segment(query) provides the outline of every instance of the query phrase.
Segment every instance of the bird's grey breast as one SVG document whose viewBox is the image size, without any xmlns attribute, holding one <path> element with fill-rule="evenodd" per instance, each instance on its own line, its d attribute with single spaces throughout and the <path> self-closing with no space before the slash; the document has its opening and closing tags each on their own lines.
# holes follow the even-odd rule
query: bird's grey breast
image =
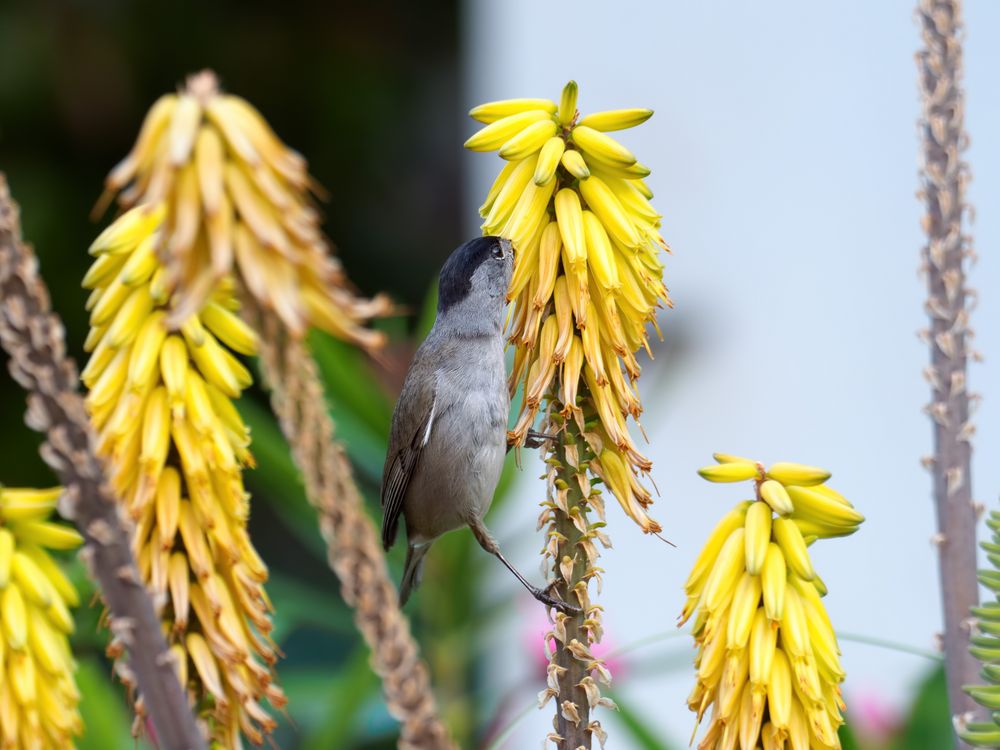
<svg viewBox="0 0 1000 750">
<path fill-rule="evenodd" d="M 501 339 L 492 337 L 446 338 L 437 343 L 440 348 L 435 359 L 435 398 L 433 422 L 422 456 L 411 499 L 421 503 L 427 525 L 421 536 L 432 537 L 467 524 L 470 518 L 481 518 L 488 509 L 501 472 L 506 451 L 506 429 L 509 410 L 509 400 Z"/>
</svg>

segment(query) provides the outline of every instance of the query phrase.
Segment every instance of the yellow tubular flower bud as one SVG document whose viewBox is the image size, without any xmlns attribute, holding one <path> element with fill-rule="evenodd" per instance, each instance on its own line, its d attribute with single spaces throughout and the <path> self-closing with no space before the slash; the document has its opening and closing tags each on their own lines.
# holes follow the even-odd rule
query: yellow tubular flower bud
<svg viewBox="0 0 1000 750">
<path fill-rule="evenodd" d="M 578 179 L 584 180 L 590 177 L 590 170 L 579 151 L 570 149 L 566 149 L 563 154 L 561 160 L 562 165 L 570 175 Z"/>
<path fill-rule="evenodd" d="M 823 469 L 790 462 L 782 462 L 771 465 L 768 470 L 767 476 L 785 485 L 809 486 L 821 484 L 831 477 L 831 473 Z"/>
<path fill-rule="evenodd" d="M 770 543 L 765 558 L 761 573 L 763 599 L 765 612 L 768 618 L 773 621 L 780 621 L 783 616 L 787 574 L 785 558 L 777 544 Z"/>
<path fill-rule="evenodd" d="M 485 219 L 501 191 L 504 188 L 514 171 L 523 165 L 523 162 L 508 162 L 500 171 L 494 181 L 490 189 L 484 202 L 480 207 L 479 212 L 480 216 Z"/>
<path fill-rule="evenodd" d="M 745 538 L 744 529 L 738 528 L 731 533 L 720 551 L 706 584 L 703 596 L 703 606 L 710 614 L 721 610 L 722 606 L 728 603 L 730 596 L 744 570 L 745 556 L 744 550 Z"/>
<path fill-rule="evenodd" d="M 761 484 L 759 492 L 763 500 L 776 512 L 782 515 L 786 515 L 792 512 L 794 508 L 790 497 L 785 487 L 773 479 L 768 479 Z"/>
<path fill-rule="evenodd" d="M 734 591 L 728 623 L 727 640 L 727 648 L 743 650 L 746 646 L 750 636 L 751 629 L 761 596 L 761 586 L 760 577 L 745 571 Z"/>
<path fill-rule="evenodd" d="M 846 530 L 853 530 L 864 521 L 864 517 L 843 500 L 822 492 L 822 486 L 812 487 L 789 486 L 786 489 L 793 505 L 792 517 L 798 518 Z"/>
<path fill-rule="evenodd" d="M 763 566 L 771 536 L 772 518 L 770 506 L 762 502 L 755 502 L 748 510 L 746 520 L 746 568 L 753 575 L 759 575 Z"/>
<path fill-rule="evenodd" d="M 554 208 L 569 268 L 573 270 L 580 270 L 585 267 L 587 254 L 585 230 L 579 196 L 577 192 L 566 187 L 556 194 Z"/>
<path fill-rule="evenodd" d="M 464 143 L 464 147 L 473 151 L 492 151 L 500 148 L 513 137 L 531 125 L 551 118 L 551 114 L 543 109 L 536 109 L 509 115 L 493 122 L 481 129 Z"/>
<path fill-rule="evenodd" d="M 525 290 L 528 289 L 531 282 L 536 276 L 538 269 L 538 255 L 540 251 L 540 243 L 529 243 L 525 248 L 516 248 L 515 265 L 510 286 L 507 295 L 509 301 L 517 297 Z"/>
<path fill-rule="evenodd" d="M 536 185 L 545 185 L 554 179 L 560 161 L 565 149 L 565 142 L 562 137 L 552 136 L 542 146 L 536 166 L 533 178 Z"/>
<path fill-rule="evenodd" d="M 61 487 L 56 487 L 41 490 L 31 489 L 3 488 L 0 492 L 0 514 L 5 519 L 10 521 L 29 520 L 41 520 L 50 515 L 63 491 Z"/>
<path fill-rule="evenodd" d="M 640 246 L 641 238 L 632 220 L 616 197 L 603 181 L 594 175 L 580 183 L 580 190 L 582 195 L 592 209 L 608 229 L 608 233 L 626 248 L 633 249 Z"/>
<path fill-rule="evenodd" d="M 629 150 L 612 138 L 590 127 L 581 124 L 574 128 L 571 134 L 574 143 L 583 151 L 601 160 L 625 167 L 635 164 L 636 158 Z"/>
<path fill-rule="evenodd" d="M 537 286 L 532 296 L 532 304 L 535 309 L 539 310 L 543 309 L 547 301 L 553 297 L 556 279 L 560 269 L 561 246 L 561 237 L 557 222 L 549 222 L 544 229 L 540 239 L 538 253 Z M 513 283 L 511 288 L 513 292 Z"/>
<path fill-rule="evenodd" d="M 506 223 L 519 199 L 532 178 L 538 159 L 530 158 L 517 163 L 515 167 L 494 200 L 482 226 L 483 232 L 489 234 L 499 232 Z"/>
<path fill-rule="evenodd" d="M 559 122 L 563 127 L 567 127 L 573 122 L 577 115 L 577 110 L 578 84 L 571 80 L 564 87 L 561 94 L 558 112 Z"/>
<path fill-rule="evenodd" d="M 748 657 L 746 649 L 729 650 L 727 652 L 725 665 L 719 684 L 718 710 L 720 715 L 726 718 L 727 732 L 722 743 L 727 743 L 726 736 L 734 745 L 738 735 L 738 723 L 736 719 L 740 708 L 740 700 L 745 689 L 748 664 Z M 730 726 L 734 732 L 731 736 L 728 734 Z"/>
<path fill-rule="evenodd" d="M 479 121 L 488 124 L 511 115 L 526 111 L 541 110 L 554 114 L 558 106 L 554 102 L 544 99 L 531 99 L 523 98 L 505 100 L 487 103 L 477 106 L 470 111 L 470 116 Z"/>
<path fill-rule="evenodd" d="M 512 161 L 519 161 L 530 155 L 537 153 L 555 134 L 558 126 L 553 120 L 540 120 L 529 125 L 516 135 L 511 138 L 500 148 L 498 153 L 502 158 Z M 546 184 L 549 180 L 536 180 L 536 184 Z"/>
<path fill-rule="evenodd" d="M 800 597 L 795 588 L 788 586 L 785 592 L 783 614 L 781 620 L 781 630 L 783 646 L 790 657 L 803 657 L 811 651 L 808 629 L 805 613 Z"/>
<path fill-rule="evenodd" d="M 806 580 L 811 580 L 815 575 L 805 542 L 799 529 L 794 522 L 786 518 L 776 518 L 773 523 L 773 536 L 785 558 L 790 569 L 797 575 Z"/>
<path fill-rule="evenodd" d="M 738 740 L 740 750 L 754 750 L 760 731 L 761 723 L 763 716 L 763 712 L 754 706 L 754 690 L 747 686 L 744 690 L 741 700 L 738 721 Z"/>
<path fill-rule="evenodd" d="M 593 303 L 588 303 L 586 307 L 587 311 L 587 320 L 591 322 L 582 328 L 581 335 L 586 361 L 594 371 L 597 385 L 606 385 L 608 381 L 601 352 L 600 327 L 596 319 L 597 315 Z"/>
<path fill-rule="evenodd" d="M 577 327 L 584 327 L 587 323 L 587 308 L 590 298 L 589 284 L 586 275 L 573 272 L 569 272 L 564 275 L 570 304 Z M 566 246 L 563 244 L 563 268 L 568 268 L 569 264 Z"/>
<path fill-rule="evenodd" d="M 713 567 L 720 551 L 734 531 L 744 526 L 744 520 L 751 502 L 747 501 L 739 504 L 734 508 L 716 525 L 702 549 L 685 584 L 685 592 L 700 594 L 702 587 Z"/>
<path fill-rule="evenodd" d="M 580 119 L 579 124 L 603 132 L 621 130 L 631 128 L 643 123 L 653 115 L 653 110 L 636 108 L 592 113 Z"/>
<path fill-rule="evenodd" d="M 522 251 L 538 232 L 546 217 L 546 208 L 556 183 L 550 182 L 543 186 L 536 185 L 532 182 L 526 187 L 507 222 L 501 231 L 504 236 L 510 238 L 516 251 Z"/>
<path fill-rule="evenodd" d="M 771 719 L 771 723 L 778 729 L 787 729 L 790 721 L 791 705 L 793 698 L 791 676 L 791 671 L 788 659 L 784 651 L 779 648 L 775 650 L 768 687 L 768 702 Z"/>
<path fill-rule="evenodd" d="M 580 337 L 573 336 L 563 366 L 561 382 L 560 400 L 564 405 L 564 417 L 578 411 L 577 400 L 578 386 L 584 361 L 584 356 Z"/>
<path fill-rule="evenodd" d="M 22 592 L 27 603 L 44 609 L 51 605 L 55 593 L 47 578 L 31 558 L 20 551 L 14 551 L 11 568 L 14 583 Z"/>
<path fill-rule="evenodd" d="M 604 289 L 616 291 L 621 288 L 615 259 L 611 243 L 600 219 L 592 211 L 584 211 L 583 215 L 587 252 L 587 259 L 591 272 Z"/>
</svg>

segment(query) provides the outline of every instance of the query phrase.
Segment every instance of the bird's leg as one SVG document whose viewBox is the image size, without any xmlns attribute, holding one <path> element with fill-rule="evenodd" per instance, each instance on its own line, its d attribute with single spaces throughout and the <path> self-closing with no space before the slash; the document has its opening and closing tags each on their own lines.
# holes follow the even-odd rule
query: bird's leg
<svg viewBox="0 0 1000 750">
<path fill-rule="evenodd" d="M 481 519 L 474 519 L 470 524 L 470 528 L 482 548 L 499 559 L 527 590 L 539 601 L 562 612 L 571 615 L 580 614 L 580 609 L 554 597 L 549 592 L 551 586 L 545 589 L 538 588 L 530 583 L 502 554 L 497 543 L 483 523 Z"/>
</svg>

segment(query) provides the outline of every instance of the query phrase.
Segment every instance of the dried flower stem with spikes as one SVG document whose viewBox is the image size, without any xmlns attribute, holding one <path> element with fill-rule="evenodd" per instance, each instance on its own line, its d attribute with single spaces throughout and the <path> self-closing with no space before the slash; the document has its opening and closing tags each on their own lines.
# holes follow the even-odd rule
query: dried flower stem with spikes
<svg viewBox="0 0 1000 750">
<path fill-rule="evenodd" d="M 51 311 L 48 293 L 37 271 L 37 261 L 31 250 L 22 243 L 18 209 L 11 199 L 5 178 L 0 174 L 0 342 L 10 356 L 10 370 L 15 380 L 28 392 L 27 425 L 47 435 L 40 454 L 68 488 L 60 510 L 79 526 L 87 542 L 81 555 L 99 584 L 110 613 L 112 629 L 129 652 L 128 666 L 155 727 L 162 750 L 200 750 L 206 747 L 179 682 L 149 595 L 140 582 L 118 506 L 111 494 L 102 467 L 94 452 L 94 438 L 78 391 L 76 365 L 66 356 L 63 325 Z"/>
<path fill-rule="evenodd" d="M 597 543 L 610 547 L 608 537 L 600 529 L 604 524 L 603 497 L 591 484 L 586 471 L 595 455 L 573 419 L 563 421 L 551 405 L 547 430 L 561 435 L 548 456 L 548 497 L 540 522 L 548 524 L 546 556 L 552 558 L 553 583 L 557 598 L 578 605 L 581 611 L 577 616 L 556 612 L 550 637 L 557 644 L 548 668 L 547 688 L 540 694 L 540 706 L 553 697 L 556 701 L 553 734 L 548 736 L 558 747 L 573 750 L 591 748 L 593 736 L 597 736 L 602 746 L 606 735 L 598 720 L 591 720 L 591 711 L 599 705 L 614 706 L 610 700 L 602 697 L 597 681 L 609 684 L 610 675 L 603 663 L 594 657 L 589 648 L 602 637 L 601 607 L 590 603 L 589 582 L 600 574 L 596 564 L 599 553 Z M 595 511 L 600 520 L 595 524 L 588 515 Z"/>
<path fill-rule="evenodd" d="M 329 564 L 341 581 L 343 599 L 355 610 L 355 621 L 372 651 L 372 667 L 382 680 L 389 711 L 403 723 L 398 747 L 408 750 L 436 750 L 454 747 L 437 713 L 426 665 L 421 660 L 407 621 L 397 603 L 397 593 L 389 579 L 384 556 L 375 527 L 364 511 L 362 500 L 343 449 L 335 440 L 333 423 L 324 407 L 325 396 L 315 363 L 304 342 L 291 334 L 274 316 L 256 310 L 253 325 L 261 334 L 261 362 L 264 376 L 272 392 L 272 404 L 305 481 L 307 496 L 320 515 L 320 530 L 327 544 Z"/>
<path fill-rule="evenodd" d="M 964 98 L 960 83 L 962 60 L 960 0 L 919 0 L 918 12 L 925 47 L 917 56 L 923 105 L 921 128 L 923 139 L 923 196 L 927 203 L 923 224 L 928 240 L 922 255 L 928 278 L 929 298 L 931 365 L 927 372 L 934 393 L 929 409 L 934 431 L 933 484 L 941 542 L 938 546 L 945 628 L 944 643 L 949 698 L 955 715 L 976 709 L 974 702 L 960 687 L 976 680 L 978 665 L 969 652 L 969 609 L 978 603 L 976 572 L 976 512 L 972 500 L 970 466 L 972 429 L 966 380 L 969 337 L 965 261 L 972 254 L 967 237 L 962 234 L 962 219 L 967 208 L 964 196 L 969 171 L 960 156 L 968 140 L 963 128 Z"/>
</svg>

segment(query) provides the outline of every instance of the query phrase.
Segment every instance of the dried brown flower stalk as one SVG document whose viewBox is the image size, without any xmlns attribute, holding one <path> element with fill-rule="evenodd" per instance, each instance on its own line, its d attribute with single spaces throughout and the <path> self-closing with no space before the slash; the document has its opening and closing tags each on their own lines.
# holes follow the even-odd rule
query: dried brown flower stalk
<svg viewBox="0 0 1000 750">
<path fill-rule="evenodd" d="M 366 513 L 347 458 L 334 437 L 334 426 L 324 406 L 325 395 L 314 361 L 304 342 L 286 330 L 274 316 L 257 310 L 252 326 L 261 333 L 260 355 L 263 372 L 272 394 L 272 405 L 304 478 L 307 496 L 319 513 L 321 534 L 327 543 L 329 564 L 340 580 L 344 599 L 355 611 L 355 622 L 372 651 L 372 668 L 380 676 L 390 712 L 403 723 L 398 747 L 408 750 L 427 750 L 454 747 L 437 714 L 427 668 L 420 657 L 408 623 L 397 603 L 397 593 L 389 578 L 377 531 Z"/>
<path fill-rule="evenodd" d="M 969 337 L 967 298 L 971 293 L 965 282 L 965 260 L 973 255 L 969 238 L 962 233 L 968 167 L 960 157 L 969 140 L 964 131 L 964 96 L 960 83 L 962 69 L 961 0 L 920 0 L 918 10 L 925 47 L 917 56 L 923 105 L 921 128 L 923 139 L 922 194 L 927 206 L 922 222 L 929 241 L 923 250 L 923 269 L 927 275 L 929 295 L 926 308 L 932 322 L 927 337 L 931 352 L 931 365 L 924 371 L 934 394 L 927 410 L 933 421 L 934 455 L 931 461 L 938 526 L 938 545 L 945 627 L 944 646 L 949 697 L 953 713 L 962 714 L 975 709 L 974 701 L 962 691 L 962 685 L 976 681 L 979 666 L 969 652 L 969 609 L 978 602 L 976 571 L 976 513 L 971 490 L 971 447 L 970 396 L 966 388 Z"/>
<path fill-rule="evenodd" d="M 77 366 L 66 356 L 63 324 L 51 311 L 48 292 L 38 273 L 36 256 L 22 241 L 18 209 L 11 199 L 5 178 L 0 174 L 0 343 L 10 356 L 10 370 L 15 380 L 28 392 L 26 424 L 47 436 L 39 452 L 67 488 L 60 506 L 61 513 L 75 522 L 87 541 L 81 555 L 99 586 L 109 610 L 110 627 L 115 639 L 128 651 L 128 662 L 118 663 L 122 679 L 137 687 L 156 730 L 162 750 L 202 750 L 206 744 L 188 706 L 150 598 L 140 581 L 130 549 L 129 538 L 102 467 L 94 452 L 95 439 L 77 388 Z"/>
</svg>

